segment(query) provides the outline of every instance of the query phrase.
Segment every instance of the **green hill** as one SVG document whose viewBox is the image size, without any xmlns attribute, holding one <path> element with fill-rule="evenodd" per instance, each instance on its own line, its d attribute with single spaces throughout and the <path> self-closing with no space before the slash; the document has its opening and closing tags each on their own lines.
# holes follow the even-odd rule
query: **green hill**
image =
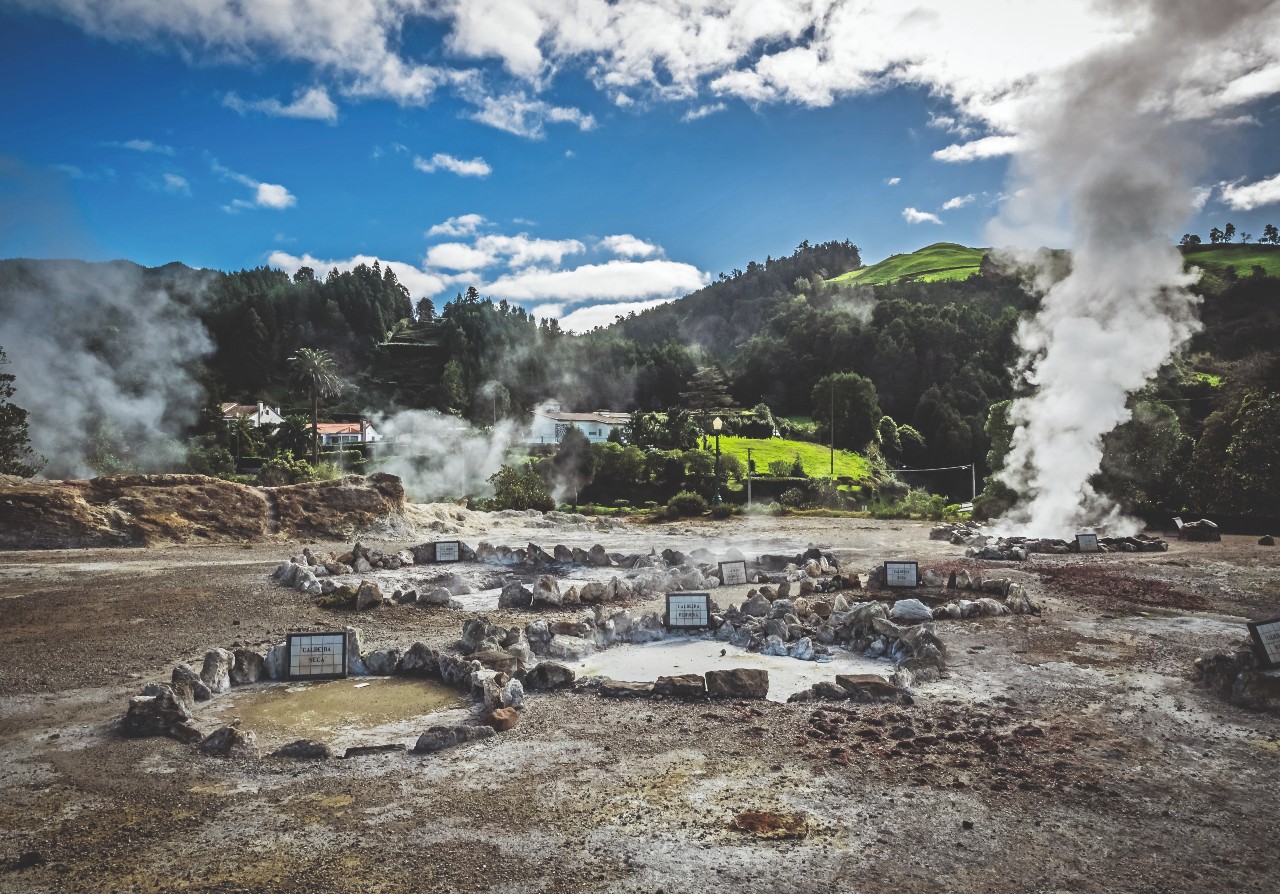
<svg viewBox="0 0 1280 894">
<path fill-rule="evenodd" d="M 1256 266 L 1263 268 L 1268 276 L 1280 278 L 1280 245 L 1227 243 L 1183 247 L 1187 267 L 1195 266 L 1203 268 L 1209 273 L 1220 274 L 1230 268 L 1239 276 L 1250 276 Z"/>
<path fill-rule="evenodd" d="M 790 463 L 798 454 L 807 476 L 827 477 L 831 470 L 831 452 L 827 446 L 806 442 L 776 438 L 772 439 L 759 439 L 730 436 L 721 437 L 721 447 L 724 454 L 737 456 L 745 469 L 748 458 L 747 448 L 751 449 L 751 458 L 756 463 L 757 475 L 765 474 L 770 462 L 780 460 Z M 869 478 L 872 471 L 870 461 L 864 456 L 847 450 L 836 450 L 834 454 L 836 477 L 846 476 L 860 482 Z"/>
<path fill-rule="evenodd" d="M 927 246 L 909 254 L 894 255 L 876 264 L 862 268 L 828 279 L 829 283 L 846 285 L 853 284 L 882 285 L 905 281 L 935 282 L 964 280 L 977 273 L 987 249 L 973 248 L 953 243 L 941 242 Z"/>
</svg>

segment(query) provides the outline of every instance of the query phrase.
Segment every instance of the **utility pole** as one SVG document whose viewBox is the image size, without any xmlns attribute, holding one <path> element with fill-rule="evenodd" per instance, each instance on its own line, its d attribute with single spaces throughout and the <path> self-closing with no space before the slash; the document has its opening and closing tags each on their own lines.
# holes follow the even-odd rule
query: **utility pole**
<svg viewBox="0 0 1280 894">
<path fill-rule="evenodd" d="M 714 475 L 715 483 L 715 488 L 713 500 L 713 505 L 719 505 L 722 501 L 720 490 L 719 476 L 720 466 L 720 434 L 723 422 L 719 416 L 716 416 L 712 423 L 715 433 L 716 454 Z"/>
<path fill-rule="evenodd" d="M 976 500 L 976 463 L 970 463 L 971 475 L 971 485 L 972 491 L 971 502 Z"/>
<path fill-rule="evenodd" d="M 831 402 L 830 423 L 830 477 L 834 480 L 834 432 L 835 428 L 834 415 L 834 400 L 835 382 L 833 377 L 830 387 Z"/>
<path fill-rule="evenodd" d="M 748 461 L 747 464 L 747 507 L 750 508 L 752 504 L 752 460 L 751 455 L 753 447 L 746 447 Z"/>
</svg>

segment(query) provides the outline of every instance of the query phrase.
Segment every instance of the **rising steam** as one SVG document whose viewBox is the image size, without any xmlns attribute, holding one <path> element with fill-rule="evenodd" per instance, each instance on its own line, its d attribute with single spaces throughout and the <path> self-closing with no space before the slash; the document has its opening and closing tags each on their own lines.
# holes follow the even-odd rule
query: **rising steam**
<svg viewBox="0 0 1280 894">
<path fill-rule="evenodd" d="M 182 283 L 183 301 L 133 264 L 122 263 L 92 265 L 79 262 L 43 262 L 37 265 L 18 264 L 5 271 L 13 278 L 0 296 L 0 342 L 13 364 L 8 371 L 16 375 L 14 402 L 28 410 L 31 446 L 49 460 L 42 474 L 51 478 L 86 477 L 95 474 L 88 461 L 95 452 L 94 438 L 107 431 L 128 448 L 128 464 L 144 470 L 168 470 L 181 465 L 186 453 L 177 441 L 196 420 L 205 395 L 193 376 L 194 367 L 213 347 L 192 306 L 202 289 L 199 273 Z"/>
<path fill-rule="evenodd" d="M 470 496 L 483 496 L 493 493 L 488 479 L 501 468 L 508 453 L 525 432 L 516 420 L 504 419 L 488 431 L 473 427 L 465 420 L 431 410 L 406 410 L 374 419 L 374 426 L 388 442 L 394 442 L 396 453 L 378 466 L 381 470 L 400 477 L 410 499 L 418 503 Z"/>
<path fill-rule="evenodd" d="M 1131 40 L 1090 57 L 1063 74 L 1050 95 L 1023 124 L 1026 151 L 1015 162 L 1011 203 L 991 230 L 996 240 L 1054 239 L 1054 234 L 1034 226 L 1067 217 L 1074 239 L 1071 271 L 1054 283 L 1042 266 L 1043 308 L 1035 318 L 1022 323 L 1016 337 L 1023 354 L 1016 372 L 1035 390 L 1014 402 L 1009 415 L 1016 428 L 1002 478 L 1023 500 L 1000 521 L 1002 527 L 1032 535 L 1059 536 L 1084 527 L 1105 527 L 1114 533 L 1137 528 L 1111 500 L 1093 490 L 1088 480 L 1101 468 L 1102 436 L 1129 418 L 1127 396 L 1144 386 L 1199 327 L 1192 284 L 1171 241 L 1197 206 L 1193 178 L 1202 163 L 1191 125 L 1178 104 L 1188 79 L 1204 75 L 1206 60 L 1248 45 L 1254 26 L 1273 15 L 1274 3 L 1176 1 L 1147 5 Z"/>
</svg>

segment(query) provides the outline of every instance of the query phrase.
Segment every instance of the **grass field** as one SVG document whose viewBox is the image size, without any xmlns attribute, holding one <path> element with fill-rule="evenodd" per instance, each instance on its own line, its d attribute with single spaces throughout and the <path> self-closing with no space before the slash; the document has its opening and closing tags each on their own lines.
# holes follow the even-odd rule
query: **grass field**
<svg viewBox="0 0 1280 894">
<path fill-rule="evenodd" d="M 778 460 L 792 461 L 795 455 L 799 452 L 806 474 L 815 477 L 827 477 L 830 473 L 830 449 L 814 443 L 781 439 L 756 439 L 736 437 L 721 437 L 721 453 L 737 456 L 742 463 L 745 471 L 747 460 L 747 447 L 752 449 L 751 457 L 756 463 L 757 475 L 766 472 L 769 462 Z M 858 454 L 838 449 L 835 453 L 835 473 L 837 477 L 846 476 L 860 482 L 870 477 L 871 468 L 867 458 Z"/>
<path fill-rule="evenodd" d="M 1250 276 L 1254 266 L 1261 266 L 1271 277 L 1280 277 L 1280 246 L 1232 243 L 1228 244 L 1203 246 L 1196 250 L 1185 253 L 1186 266 L 1200 266 L 1211 273 L 1233 268 L 1238 276 Z"/>
<path fill-rule="evenodd" d="M 894 255 L 878 263 L 834 277 L 826 282 L 839 285 L 865 284 L 870 285 L 881 285 L 905 280 L 925 282 L 966 279 L 979 271 L 980 263 L 987 250 L 944 242 L 927 246 L 909 254 Z"/>
</svg>

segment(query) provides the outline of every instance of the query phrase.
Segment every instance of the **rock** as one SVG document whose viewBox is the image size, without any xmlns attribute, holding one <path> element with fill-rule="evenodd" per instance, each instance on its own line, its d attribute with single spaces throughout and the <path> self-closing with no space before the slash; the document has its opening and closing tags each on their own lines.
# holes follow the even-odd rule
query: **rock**
<svg viewBox="0 0 1280 894">
<path fill-rule="evenodd" d="M 567 661 L 577 661 L 597 651 L 594 643 L 580 637 L 562 634 L 554 634 L 546 650 L 551 657 Z"/>
<path fill-rule="evenodd" d="M 166 735 L 176 738 L 180 741 L 191 741 L 189 735 L 191 714 L 186 705 L 167 688 L 152 695 L 140 695 L 131 698 L 122 726 L 124 734 L 131 737 L 142 737 Z"/>
<path fill-rule="evenodd" d="M 1009 614 L 1011 610 L 1002 603 L 989 597 L 983 597 L 977 601 L 978 609 L 977 613 L 981 616 L 986 617 L 991 617 Z"/>
<path fill-rule="evenodd" d="M 414 753 L 433 753 L 453 747 L 490 738 L 496 733 L 490 726 L 435 726 L 422 733 L 413 749 Z"/>
<path fill-rule="evenodd" d="M 243 731 L 238 728 L 237 721 L 231 725 L 222 727 L 209 734 L 200 744 L 200 750 L 206 754 L 219 757 L 256 757 L 258 753 L 255 734 L 250 731 Z"/>
<path fill-rule="evenodd" d="M 605 550 L 601 545 L 596 544 L 587 552 L 589 563 L 598 567 L 612 567 L 618 565 Z"/>
<path fill-rule="evenodd" d="M 1179 539 L 1202 542 L 1217 542 L 1222 539 L 1217 524 L 1207 519 L 1201 519 L 1183 525 L 1179 532 Z"/>
<path fill-rule="evenodd" d="M 524 681 L 524 687 L 529 690 L 548 691 L 572 686 L 576 678 L 576 672 L 562 664 L 551 661 L 543 661 L 526 674 Z"/>
<path fill-rule="evenodd" d="M 472 660 L 479 661 L 483 667 L 509 675 L 514 675 L 518 669 L 518 662 L 515 656 L 506 651 L 500 650 L 473 651 L 468 657 Z"/>
<path fill-rule="evenodd" d="M 527 561 L 532 565 L 536 567 L 542 567 L 554 563 L 554 558 L 539 546 L 530 542 L 527 546 L 526 551 Z"/>
<path fill-rule="evenodd" d="M 446 587 L 442 586 L 437 586 L 420 594 L 417 600 L 419 604 L 430 605 L 448 605 L 450 601 L 453 597 L 453 593 Z"/>
<path fill-rule="evenodd" d="M 459 650 L 468 655 L 486 649 L 486 643 L 491 643 L 495 645 L 506 636 L 506 631 L 491 623 L 486 616 L 469 618 L 463 625 L 461 637 L 458 643 Z"/>
<path fill-rule="evenodd" d="M 583 586 L 579 592 L 580 601 L 584 604 L 600 604 L 606 601 L 610 594 L 610 589 L 605 583 L 598 581 L 590 581 Z"/>
<path fill-rule="evenodd" d="M 369 674 L 379 676 L 387 676 L 395 674 L 399 671 L 402 654 L 398 648 L 388 650 L 376 650 L 364 656 L 363 659 Z"/>
<path fill-rule="evenodd" d="M 712 698 L 753 699 L 766 699 L 769 687 L 768 670 L 752 668 L 736 668 L 734 669 L 708 671 L 705 676 L 707 694 Z"/>
<path fill-rule="evenodd" d="M 600 682 L 597 692 L 600 696 L 614 698 L 627 698 L 648 697 L 654 694 L 654 683 L 617 681 L 605 679 Z"/>
<path fill-rule="evenodd" d="M 784 657 L 789 655 L 785 641 L 776 635 L 768 635 L 765 640 L 761 650 L 761 654 Z"/>
<path fill-rule="evenodd" d="M 911 598 L 896 601 L 889 612 L 889 617 L 896 622 L 906 624 L 913 624 L 933 620 L 933 614 L 932 610 L 918 599 Z"/>
<path fill-rule="evenodd" d="M 706 689 L 704 676 L 697 674 L 679 674 L 681 675 L 659 676 L 653 685 L 653 695 L 689 699 L 706 697 Z"/>
<path fill-rule="evenodd" d="M 263 656 L 256 652 L 246 649 L 236 649 L 233 654 L 234 662 L 230 674 L 231 684 L 236 685 L 244 685 L 256 683 L 265 676 L 265 660 Z"/>
<path fill-rule="evenodd" d="M 515 608 L 519 609 L 531 607 L 534 593 L 518 581 L 514 581 L 504 586 L 499 597 L 498 605 L 500 609 L 507 608 Z"/>
<path fill-rule="evenodd" d="M 741 611 L 744 615 L 754 617 L 764 617 L 768 614 L 771 603 L 767 597 L 759 593 L 749 598 L 742 606 Z"/>
<path fill-rule="evenodd" d="M 359 574 L 365 574 L 370 573 L 374 570 L 371 564 L 365 556 L 358 556 L 352 564 L 353 572 Z"/>
<path fill-rule="evenodd" d="M 502 686 L 502 701 L 505 706 L 518 709 L 523 707 L 524 699 L 524 691 L 522 683 L 517 679 L 510 679 Z"/>
<path fill-rule="evenodd" d="M 234 663 L 234 655 L 231 651 L 224 649 L 214 649 L 206 653 L 200 674 L 201 678 L 212 694 L 220 694 L 230 689 L 230 673 Z"/>
<path fill-rule="evenodd" d="M 516 726 L 519 720 L 519 713 L 512 707 L 501 707 L 489 711 L 482 719 L 482 723 L 498 732 L 508 731 Z"/>
<path fill-rule="evenodd" d="M 855 675 L 837 674 L 834 681 L 848 693 L 850 697 L 859 702 L 898 702 L 901 697 L 900 691 L 888 679 L 872 674 L 859 674 Z"/>
<path fill-rule="evenodd" d="M 923 573 L 922 578 L 924 585 L 930 587 L 940 587 L 944 586 L 945 582 L 941 576 L 935 571 L 931 569 L 926 569 Z"/>
<path fill-rule="evenodd" d="M 383 604 L 384 598 L 377 582 L 365 580 L 360 583 L 356 596 L 356 610 L 358 611 Z"/>
<path fill-rule="evenodd" d="M 1268 534 L 1261 537 L 1258 541 L 1258 546 L 1275 546 L 1275 540 L 1273 536 Z"/>
<path fill-rule="evenodd" d="M 416 642 L 401 656 L 399 671 L 403 675 L 426 676 L 435 676 L 439 674 L 439 661 L 437 653 L 421 642 Z"/>
<path fill-rule="evenodd" d="M 171 675 L 171 681 L 174 686 L 181 685 L 189 686 L 196 701 L 209 701 L 212 697 L 213 693 L 200 676 L 188 666 L 184 664 L 175 666 Z"/>
<path fill-rule="evenodd" d="M 363 661 L 362 632 L 359 628 L 348 626 L 344 628 L 346 643 L 347 672 L 351 675 L 365 675 L 369 672 Z"/>
<path fill-rule="evenodd" d="M 809 661 L 816 659 L 816 652 L 811 639 L 807 636 L 799 639 L 789 647 L 788 653 L 793 658 L 798 660 Z"/>
<path fill-rule="evenodd" d="M 333 751 L 328 744 L 313 739 L 300 739 L 282 746 L 269 756 L 274 757 L 301 760 L 327 760 L 333 756 Z"/>
<path fill-rule="evenodd" d="M 557 580 L 549 575 L 544 575 L 538 579 L 532 594 L 532 604 L 559 607 L 563 601 Z"/>
<path fill-rule="evenodd" d="M 553 557 L 556 562 L 561 563 L 570 563 L 574 561 L 573 551 L 562 544 L 556 544 L 553 549 Z"/>
</svg>

